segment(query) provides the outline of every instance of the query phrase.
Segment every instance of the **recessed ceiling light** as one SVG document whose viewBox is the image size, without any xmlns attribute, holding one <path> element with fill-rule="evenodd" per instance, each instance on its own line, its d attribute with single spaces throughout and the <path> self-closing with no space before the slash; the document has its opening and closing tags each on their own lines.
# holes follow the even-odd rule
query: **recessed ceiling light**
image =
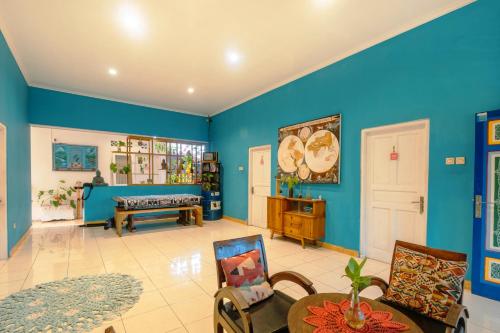
<svg viewBox="0 0 500 333">
<path fill-rule="evenodd" d="M 187 91 L 189 94 L 193 94 L 195 91 L 196 90 L 192 87 L 189 87 L 187 90 Z"/>
<path fill-rule="evenodd" d="M 125 31 L 130 36 L 134 38 L 139 38 L 143 36 L 145 32 L 146 28 L 144 19 L 139 9 L 135 6 L 130 3 L 125 3 L 119 7 L 118 14 L 118 20 L 120 24 Z"/>
<path fill-rule="evenodd" d="M 116 76 L 118 73 L 118 71 L 114 68 L 109 68 L 108 70 L 108 74 L 112 76 Z"/>
<path fill-rule="evenodd" d="M 240 53 L 234 50 L 230 50 L 226 51 L 226 60 L 229 64 L 233 65 L 237 64 L 241 61 L 241 57 Z"/>
</svg>

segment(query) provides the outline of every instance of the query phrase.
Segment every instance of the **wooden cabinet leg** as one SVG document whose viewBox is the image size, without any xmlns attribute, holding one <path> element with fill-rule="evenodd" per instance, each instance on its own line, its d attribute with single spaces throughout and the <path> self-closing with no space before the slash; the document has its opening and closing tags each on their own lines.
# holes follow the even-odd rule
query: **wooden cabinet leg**
<svg viewBox="0 0 500 333">
<path fill-rule="evenodd" d="M 274 235 L 274 230 L 271 230 L 271 233 L 270 238 L 273 239 Z"/>
<path fill-rule="evenodd" d="M 306 239 L 302 238 L 301 239 L 302 248 L 306 249 L 305 248 L 305 240 Z"/>
</svg>

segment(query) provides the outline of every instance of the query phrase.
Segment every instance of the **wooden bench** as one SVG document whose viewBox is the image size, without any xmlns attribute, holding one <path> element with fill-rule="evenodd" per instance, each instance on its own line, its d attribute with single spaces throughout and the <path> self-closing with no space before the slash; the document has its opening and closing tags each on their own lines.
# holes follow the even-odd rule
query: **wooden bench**
<svg viewBox="0 0 500 333">
<path fill-rule="evenodd" d="M 123 223 L 127 220 L 128 217 L 138 214 L 155 213 L 177 211 L 180 213 L 185 211 L 188 214 L 184 215 L 189 220 L 192 212 L 195 219 L 195 224 L 201 227 L 203 226 L 203 214 L 202 207 L 197 205 L 193 206 L 189 206 L 169 208 L 138 209 L 136 210 L 126 210 L 122 208 L 115 207 L 115 213 L 114 215 L 117 235 L 120 237 L 122 236 Z M 144 222 L 148 222 L 145 219 Z M 180 214 L 181 216 L 184 214 Z"/>
</svg>

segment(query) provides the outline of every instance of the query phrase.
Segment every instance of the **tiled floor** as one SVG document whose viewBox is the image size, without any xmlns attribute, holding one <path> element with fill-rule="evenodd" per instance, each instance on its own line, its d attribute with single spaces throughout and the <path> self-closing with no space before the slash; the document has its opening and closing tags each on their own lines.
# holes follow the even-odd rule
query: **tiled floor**
<svg viewBox="0 0 500 333">
<path fill-rule="evenodd" d="M 213 295 L 217 288 L 212 245 L 212 241 L 260 233 L 264 234 L 268 259 L 271 273 L 284 270 L 298 271 L 311 279 L 319 292 L 347 292 L 349 283 L 341 275 L 349 257 L 323 248 L 302 248 L 296 243 L 279 239 L 269 240 L 268 231 L 225 221 L 205 223 L 204 227 L 188 227 L 160 228 L 144 230 L 118 238 L 112 230 L 105 231 L 102 227 L 82 228 L 70 223 L 34 223 L 32 235 L 20 250 L 8 261 L 0 261 L 0 299 L 23 288 L 28 288 L 40 283 L 63 278 L 91 274 L 118 272 L 130 274 L 142 280 L 144 291 L 138 303 L 130 310 L 115 320 L 93 331 L 104 332 L 104 328 L 112 324 L 118 332 L 150 332 L 200 333 L 212 332 Z M 500 303 L 472 295 L 466 291 L 465 303 L 470 309 L 469 333 L 500 332 Z M 387 279 L 389 273 L 387 264 L 369 260 L 364 271 Z M 279 288 L 297 299 L 306 293 L 294 284 L 280 282 Z M 362 296 L 374 298 L 381 293 L 373 287 L 364 291 Z"/>
</svg>

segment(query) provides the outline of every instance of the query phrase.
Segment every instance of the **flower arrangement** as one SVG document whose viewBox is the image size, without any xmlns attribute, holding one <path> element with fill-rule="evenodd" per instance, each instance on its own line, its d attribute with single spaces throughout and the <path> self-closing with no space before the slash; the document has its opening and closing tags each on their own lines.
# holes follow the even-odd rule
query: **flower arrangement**
<svg viewBox="0 0 500 333">
<path fill-rule="evenodd" d="M 297 175 L 290 175 L 286 176 L 282 176 L 281 181 L 281 185 L 287 184 L 289 195 L 289 197 L 293 197 L 293 188 L 299 183 L 299 179 Z"/>
<path fill-rule="evenodd" d="M 42 190 L 38 192 L 38 201 L 41 206 L 52 206 L 56 208 L 60 206 L 65 204 L 69 204 L 72 208 L 76 209 L 76 202 L 72 195 L 76 192 L 75 188 L 71 186 L 67 186 L 65 180 L 59 180 L 58 185 L 55 189 L 51 189 L 46 191 Z"/>
</svg>

